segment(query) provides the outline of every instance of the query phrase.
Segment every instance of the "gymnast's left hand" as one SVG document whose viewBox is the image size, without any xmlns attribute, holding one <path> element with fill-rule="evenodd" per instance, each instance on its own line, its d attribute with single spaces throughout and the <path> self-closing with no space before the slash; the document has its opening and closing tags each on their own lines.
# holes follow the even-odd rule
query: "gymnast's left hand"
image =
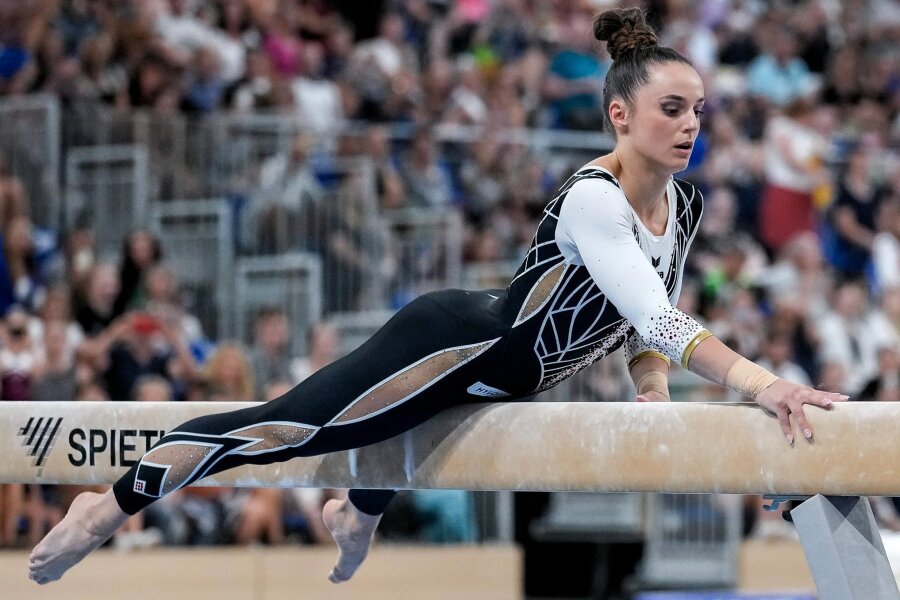
<svg viewBox="0 0 900 600">
<path fill-rule="evenodd" d="M 793 416 L 804 437 L 810 442 L 813 437 L 813 431 L 805 415 L 803 405 L 808 404 L 827 409 L 831 407 L 832 403 L 846 401 L 848 396 L 841 394 L 822 391 L 780 379 L 759 393 L 756 402 L 763 408 L 776 416 L 786 440 L 789 444 L 793 444 L 793 433 L 789 417 Z"/>
<path fill-rule="evenodd" d="M 671 400 L 669 396 L 659 391 L 651 390 L 638 395 L 635 400 L 638 402 L 668 402 Z"/>
</svg>

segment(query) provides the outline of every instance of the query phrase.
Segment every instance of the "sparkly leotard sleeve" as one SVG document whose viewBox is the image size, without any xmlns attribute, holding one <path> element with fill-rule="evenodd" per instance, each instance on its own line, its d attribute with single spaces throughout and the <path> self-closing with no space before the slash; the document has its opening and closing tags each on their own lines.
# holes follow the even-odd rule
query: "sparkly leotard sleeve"
<svg viewBox="0 0 900 600">
<path fill-rule="evenodd" d="M 620 188 L 606 180 L 593 178 L 580 181 L 572 187 L 561 210 L 556 233 L 557 243 L 568 261 L 585 267 L 600 290 L 636 330 L 625 345 L 629 361 L 647 351 L 656 351 L 677 362 L 684 362 L 686 354 L 706 332 L 701 324 L 672 305 L 680 290 L 683 261 L 674 267 L 678 270 L 673 298 L 667 294 L 663 279 L 654 267 L 672 245 L 676 238 L 671 217 L 663 236 L 653 236 L 640 222 Z M 647 246 L 655 242 L 661 249 L 659 256 L 648 256 L 641 244 L 643 238 L 648 241 Z"/>
</svg>

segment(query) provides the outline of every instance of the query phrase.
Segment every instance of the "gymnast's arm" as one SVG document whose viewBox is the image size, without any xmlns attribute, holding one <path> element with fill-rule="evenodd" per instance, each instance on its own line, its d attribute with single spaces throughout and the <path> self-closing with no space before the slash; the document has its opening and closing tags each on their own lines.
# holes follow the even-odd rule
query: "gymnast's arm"
<svg viewBox="0 0 900 600">
<path fill-rule="evenodd" d="M 793 442 L 789 417 L 792 413 L 805 436 L 810 439 L 812 432 L 803 412 L 802 404 L 813 404 L 824 407 L 847 397 L 815 390 L 782 380 L 734 352 L 714 337 L 695 320 L 671 305 L 661 280 L 641 250 L 633 234 L 628 203 L 619 189 L 608 182 L 590 179 L 578 182 L 570 190 L 561 210 L 556 239 L 564 251 L 574 249 L 600 289 L 623 317 L 631 323 L 644 340 L 672 360 L 709 380 L 725 385 L 753 398 L 765 409 L 777 416 L 787 440 Z"/>
</svg>

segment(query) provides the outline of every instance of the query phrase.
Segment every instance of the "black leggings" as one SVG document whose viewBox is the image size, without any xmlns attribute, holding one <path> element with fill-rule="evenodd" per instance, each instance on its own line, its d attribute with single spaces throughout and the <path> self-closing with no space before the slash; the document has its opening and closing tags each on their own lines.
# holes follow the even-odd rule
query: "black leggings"
<svg viewBox="0 0 900 600">
<path fill-rule="evenodd" d="M 166 435 L 112 487 L 119 505 L 127 514 L 133 514 L 164 495 L 208 475 L 245 464 L 265 464 L 361 447 L 388 439 L 415 427 L 448 407 L 486 399 L 465 392 L 473 383 L 488 380 L 500 361 L 509 329 L 486 306 L 496 296 L 483 292 L 448 290 L 422 296 L 408 305 L 357 350 L 312 375 L 279 398 L 258 406 L 192 419 Z M 370 514 L 381 514 L 395 492 L 389 490 L 351 490 L 350 499 L 357 508 Z"/>
</svg>

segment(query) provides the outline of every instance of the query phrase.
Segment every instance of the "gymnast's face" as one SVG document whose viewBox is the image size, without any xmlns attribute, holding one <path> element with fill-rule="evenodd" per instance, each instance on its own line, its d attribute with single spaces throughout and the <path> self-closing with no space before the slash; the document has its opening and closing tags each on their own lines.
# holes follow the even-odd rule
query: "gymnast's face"
<svg viewBox="0 0 900 600">
<path fill-rule="evenodd" d="M 628 104 L 615 98 L 610 104 L 610 115 L 616 127 L 619 144 L 628 144 L 631 150 L 643 157 L 662 172 L 673 174 L 686 168 L 700 127 L 700 116 L 704 102 L 704 90 L 702 80 L 694 68 L 684 63 L 670 62 L 651 66 L 648 70 L 649 81 L 635 91 L 633 103 Z"/>
</svg>

